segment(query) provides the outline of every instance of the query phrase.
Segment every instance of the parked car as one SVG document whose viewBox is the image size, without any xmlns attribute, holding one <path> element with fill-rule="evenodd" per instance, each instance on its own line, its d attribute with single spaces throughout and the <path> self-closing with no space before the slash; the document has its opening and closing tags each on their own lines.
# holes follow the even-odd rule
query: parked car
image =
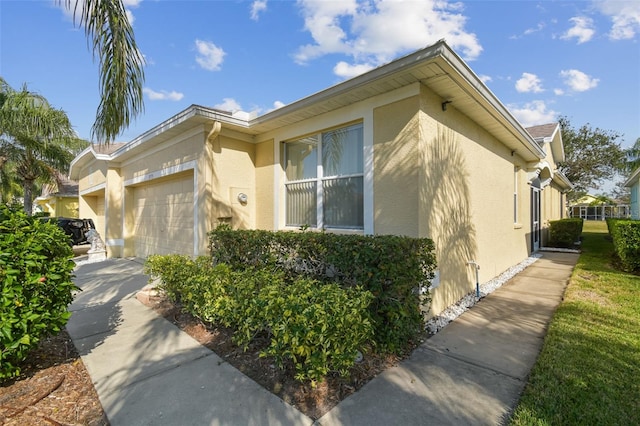
<svg viewBox="0 0 640 426">
<path fill-rule="evenodd" d="M 91 229 L 96 229 L 92 219 L 83 219 L 59 217 L 54 217 L 52 218 L 42 218 L 40 219 L 51 222 L 55 221 L 60 228 L 69 236 L 71 245 L 79 245 L 88 243 L 87 238 L 87 232 Z"/>
</svg>

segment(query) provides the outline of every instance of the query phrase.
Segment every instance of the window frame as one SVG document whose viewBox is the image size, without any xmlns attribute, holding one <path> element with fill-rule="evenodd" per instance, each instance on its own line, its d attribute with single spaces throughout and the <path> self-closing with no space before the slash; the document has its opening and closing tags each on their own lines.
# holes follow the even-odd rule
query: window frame
<svg viewBox="0 0 640 426">
<path fill-rule="evenodd" d="M 284 224 L 286 228 L 299 228 L 303 226 L 308 226 L 313 229 L 318 229 L 349 233 L 354 232 L 360 233 L 364 231 L 365 225 L 365 203 L 364 199 L 365 185 L 365 156 L 364 125 L 363 121 L 359 121 L 337 126 L 296 138 L 284 141 L 283 160 L 284 178 L 284 201 L 285 211 Z M 324 214 L 325 204 L 324 183 L 334 180 L 352 179 L 357 178 L 361 179 L 362 196 L 360 208 L 359 226 L 346 225 L 344 226 L 326 225 Z M 325 176 L 323 161 L 323 136 L 334 130 L 359 128 L 360 134 L 361 152 L 359 158 L 361 171 L 356 173 L 341 174 Z M 287 144 L 298 142 L 309 138 L 314 138 L 316 143 L 316 174 L 314 178 L 290 180 L 287 175 L 288 157 Z M 309 224 L 297 224 L 290 222 L 289 213 L 289 185 L 296 185 L 313 182 L 315 184 L 316 200 L 315 225 Z"/>
</svg>

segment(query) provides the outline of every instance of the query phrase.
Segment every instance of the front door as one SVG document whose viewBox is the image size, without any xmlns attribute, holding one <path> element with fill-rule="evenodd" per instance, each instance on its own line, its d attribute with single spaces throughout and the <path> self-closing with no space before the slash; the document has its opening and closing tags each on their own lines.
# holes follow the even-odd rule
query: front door
<svg viewBox="0 0 640 426">
<path fill-rule="evenodd" d="M 540 227 L 540 194 L 541 190 L 535 187 L 531 187 L 531 216 L 532 220 L 531 224 L 532 246 L 532 251 L 538 251 L 540 247 L 540 238 L 541 234 Z"/>
</svg>

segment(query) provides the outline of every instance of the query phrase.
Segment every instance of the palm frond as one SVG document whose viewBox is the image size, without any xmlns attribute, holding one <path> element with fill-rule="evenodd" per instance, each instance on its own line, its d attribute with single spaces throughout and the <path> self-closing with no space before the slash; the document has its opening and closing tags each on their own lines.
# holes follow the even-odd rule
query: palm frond
<svg viewBox="0 0 640 426">
<path fill-rule="evenodd" d="M 86 35 L 91 41 L 94 58 L 98 58 L 100 66 L 101 101 L 96 114 L 96 120 L 92 128 L 92 137 L 99 142 L 109 143 L 144 110 L 142 87 L 144 82 L 144 60 L 136 44 L 133 31 L 122 2 L 118 0 L 64 0 L 68 9 L 73 9 L 74 20 L 84 27 Z"/>
</svg>

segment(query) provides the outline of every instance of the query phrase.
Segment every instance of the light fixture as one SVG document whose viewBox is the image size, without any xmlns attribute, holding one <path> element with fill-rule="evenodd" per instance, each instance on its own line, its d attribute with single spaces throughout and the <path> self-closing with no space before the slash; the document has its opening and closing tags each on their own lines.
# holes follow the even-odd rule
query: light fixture
<svg viewBox="0 0 640 426">
<path fill-rule="evenodd" d="M 445 100 L 447 101 L 442 102 L 441 107 L 442 107 L 442 111 L 446 111 L 447 109 L 447 104 L 451 103 L 453 102 L 449 100 Z"/>
<path fill-rule="evenodd" d="M 247 194 L 243 193 L 239 193 L 237 196 L 238 202 L 244 205 L 247 203 L 248 199 L 248 198 Z"/>
</svg>

